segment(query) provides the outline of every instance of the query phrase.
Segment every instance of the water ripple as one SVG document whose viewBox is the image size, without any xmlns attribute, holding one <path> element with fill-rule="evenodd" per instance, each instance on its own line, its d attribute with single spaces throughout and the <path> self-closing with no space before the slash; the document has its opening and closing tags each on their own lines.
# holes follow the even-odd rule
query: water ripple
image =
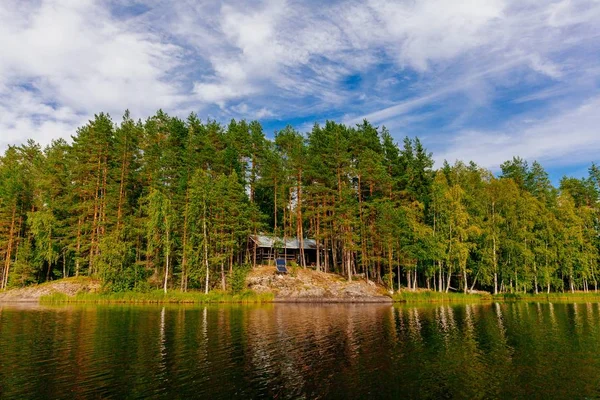
<svg viewBox="0 0 600 400">
<path fill-rule="evenodd" d="M 0 398 L 115 398 L 208 398 L 212 399 L 249 398 L 511 398 L 533 397 L 572 398 L 598 396 L 600 385 L 600 303 L 573 304 L 517 303 L 455 306 L 400 307 L 385 305 L 321 304 L 281 304 L 260 306 L 182 307 L 97 306 L 89 307 L 20 307 L 0 306 Z"/>
</svg>

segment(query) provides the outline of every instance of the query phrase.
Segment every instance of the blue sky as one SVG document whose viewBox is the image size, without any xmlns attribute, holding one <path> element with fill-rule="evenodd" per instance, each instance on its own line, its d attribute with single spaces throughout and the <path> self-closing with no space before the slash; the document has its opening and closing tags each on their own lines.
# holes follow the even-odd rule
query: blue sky
<svg viewBox="0 0 600 400">
<path fill-rule="evenodd" d="M 443 159 L 472 161 L 496 172 L 503 161 L 514 156 L 542 162 L 555 182 L 564 174 L 583 176 L 591 163 L 600 161 L 600 0 L 400 0 L 334 1 L 325 3 L 314 1 L 179 1 L 5 0 L 0 3 L 0 150 L 31 138 L 45 144 L 58 137 L 68 137 L 98 111 L 109 112 L 117 122 L 127 107 L 136 118 L 145 118 L 160 108 L 183 117 L 192 112 L 224 122 L 232 118 L 259 119 L 269 135 L 288 124 L 307 132 L 313 123 L 332 119 L 351 124 L 366 118 L 376 125 L 385 125 L 399 142 L 404 136 L 419 136 L 440 164 Z"/>
</svg>

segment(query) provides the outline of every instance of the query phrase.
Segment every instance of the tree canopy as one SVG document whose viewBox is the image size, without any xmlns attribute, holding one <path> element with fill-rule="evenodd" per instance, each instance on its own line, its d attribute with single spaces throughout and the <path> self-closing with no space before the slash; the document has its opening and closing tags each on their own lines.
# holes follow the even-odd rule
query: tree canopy
<svg viewBox="0 0 600 400">
<path fill-rule="evenodd" d="M 338 273 L 352 280 L 358 275 L 386 284 L 391 289 L 425 287 L 440 291 L 481 289 L 497 292 L 597 290 L 598 279 L 600 171 L 592 164 L 587 178 L 563 178 L 555 189 L 542 166 L 516 157 L 503 163 L 499 177 L 473 163 L 457 162 L 435 170 L 432 156 L 418 139 L 405 138 L 399 146 L 385 127 L 375 127 L 366 120 L 352 127 L 329 121 L 304 134 L 288 126 L 267 139 L 259 122 L 232 121 L 226 126 L 191 114 L 185 121 L 160 111 L 144 121 L 133 121 L 127 111 L 119 124 L 106 114 L 98 114 L 74 134 L 71 142 L 56 140 L 44 148 L 32 141 L 8 148 L 0 158 L 0 289 L 76 275 L 98 276 L 111 291 L 179 288 L 183 290 L 227 289 L 236 270 L 257 262 L 247 237 L 263 232 L 280 237 L 315 238 L 318 250 L 317 263 L 308 266 L 301 256 L 300 266 Z"/>
</svg>

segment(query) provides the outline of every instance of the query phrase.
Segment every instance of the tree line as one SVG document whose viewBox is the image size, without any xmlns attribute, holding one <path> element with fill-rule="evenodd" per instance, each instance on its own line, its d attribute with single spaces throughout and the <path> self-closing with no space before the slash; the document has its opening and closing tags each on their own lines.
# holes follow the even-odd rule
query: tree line
<svg viewBox="0 0 600 400">
<path fill-rule="evenodd" d="M 248 236 L 264 232 L 279 237 L 315 238 L 318 249 L 314 269 L 339 273 L 352 280 L 356 274 L 385 284 L 389 289 L 424 287 L 439 291 L 466 291 L 478 289 L 501 292 L 598 290 L 600 168 L 592 164 L 587 178 L 563 178 L 555 189 L 539 162 L 529 164 L 518 156 L 502 164 L 498 177 L 472 162 L 445 163 L 436 170 L 431 156 L 418 139 L 406 138 L 399 146 L 385 127 L 375 127 L 366 120 L 354 127 L 329 121 L 303 134 L 289 126 L 267 139 L 259 122 L 232 121 L 226 126 L 212 120 L 202 121 L 193 113 L 185 121 L 160 111 L 144 121 L 134 121 L 127 111 L 120 123 L 114 123 L 108 114 L 99 114 L 76 132 L 70 143 L 60 138 L 44 148 L 32 140 L 20 146 L 10 146 L 0 158 L 0 289 L 23 286 L 63 277 L 86 275 L 100 278 L 108 289 L 114 291 L 180 288 L 201 290 L 228 289 L 235 274 L 257 263 L 255 251 L 248 243 Z"/>
</svg>

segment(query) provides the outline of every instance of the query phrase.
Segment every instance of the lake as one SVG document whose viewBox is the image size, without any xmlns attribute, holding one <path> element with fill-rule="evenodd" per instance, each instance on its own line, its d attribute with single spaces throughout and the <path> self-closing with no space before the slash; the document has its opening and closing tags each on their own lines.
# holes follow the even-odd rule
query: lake
<svg viewBox="0 0 600 400">
<path fill-rule="evenodd" d="M 272 304 L 257 306 L 161 306 L 77 305 L 53 306 L 0 304 L 0 399 L 115 398 L 203 398 L 207 399 L 254 398 L 331 398 L 350 399 L 379 398 L 566 398 L 600 397 L 600 304 L 491 303 L 487 304 L 418 307 L 364 304 Z"/>
</svg>

